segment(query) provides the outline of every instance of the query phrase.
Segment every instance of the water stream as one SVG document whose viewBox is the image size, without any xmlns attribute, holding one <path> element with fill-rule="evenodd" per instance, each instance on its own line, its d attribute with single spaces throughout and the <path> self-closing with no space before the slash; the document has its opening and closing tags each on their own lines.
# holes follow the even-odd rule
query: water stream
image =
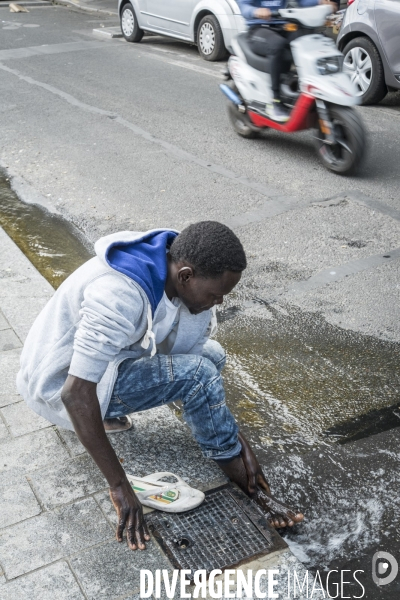
<svg viewBox="0 0 400 600">
<path fill-rule="evenodd" d="M 58 287 L 70 273 L 93 255 L 79 230 L 60 216 L 50 213 L 38 205 L 23 203 L 11 189 L 5 176 L 0 173 L 0 225 L 29 259 L 40 273 L 49 281 L 54 288 Z"/>
</svg>

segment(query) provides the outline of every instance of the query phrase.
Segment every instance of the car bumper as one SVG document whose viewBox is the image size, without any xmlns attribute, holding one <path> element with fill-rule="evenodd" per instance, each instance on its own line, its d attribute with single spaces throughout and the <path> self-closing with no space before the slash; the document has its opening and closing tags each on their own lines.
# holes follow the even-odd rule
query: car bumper
<svg viewBox="0 0 400 600">
<path fill-rule="evenodd" d="M 224 39 L 224 42 L 227 49 L 230 50 L 232 40 L 241 32 L 246 30 L 246 26 L 245 21 L 241 15 L 233 15 L 219 14 L 221 15 L 216 15 L 220 23 Z"/>
</svg>

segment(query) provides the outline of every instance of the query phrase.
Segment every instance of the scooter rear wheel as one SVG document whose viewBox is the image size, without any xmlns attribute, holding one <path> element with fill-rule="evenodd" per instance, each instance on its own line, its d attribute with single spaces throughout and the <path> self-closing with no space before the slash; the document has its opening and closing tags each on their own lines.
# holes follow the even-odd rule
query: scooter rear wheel
<svg viewBox="0 0 400 600">
<path fill-rule="evenodd" d="M 325 167 L 336 173 L 346 175 L 354 173 L 360 165 L 366 148 L 366 134 L 364 126 L 360 116 L 354 109 L 348 107 L 338 106 L 330 106 L 329 111 L 337 143 L 332 145 L 324 143 L 324 135 L 320 128 L 317 143 L 318 154 Z"/>
<path fill-rule="evenodd" d="M 258 131 L 252 126 L 249 118 L 246 113 L 242 113 L 238 110 L 237 106 L 230 102 L 228 106 L 228 112 L 229 118 L 231 122 L 236 133 L 245 138 L 250 139 L 255 138 L 259 135 L 259 131 Z"/>
</svg>

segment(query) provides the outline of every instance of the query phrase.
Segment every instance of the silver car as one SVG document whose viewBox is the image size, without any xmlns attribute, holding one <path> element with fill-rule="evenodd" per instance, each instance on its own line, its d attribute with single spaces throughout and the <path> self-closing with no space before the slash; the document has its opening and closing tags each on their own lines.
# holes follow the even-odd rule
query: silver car
<svg viewBox="0 0 400 600">
<path fill-rule="evenodd" d="M 231 42 L 232 38 L 245 29 L 245 23 L 235 0 L 119 0 L 119 12 L 122 32 L 126 40 L 130 42 L 140 42 L 145 32 L 150 32 L 171 37 L 197 45 L 202 58 L 209 61 L 216 61 L 225 58 Z"/>
<path fill-rule="evenodd" d="M 356 85 L 362 104 L 373 104 L 381 101 L 388 91 L 400 89 L 400 0 L 349 0 L 337 41 L 338 46 L 345 56 L 343 68 L 350 76 Z"/>
</svg>

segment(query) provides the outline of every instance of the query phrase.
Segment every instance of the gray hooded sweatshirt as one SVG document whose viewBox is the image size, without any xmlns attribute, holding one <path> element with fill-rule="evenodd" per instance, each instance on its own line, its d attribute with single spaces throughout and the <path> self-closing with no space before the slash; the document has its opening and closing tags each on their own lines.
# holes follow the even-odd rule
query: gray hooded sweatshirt
<svg viewBox="0 0 400 600">
<path fill-rule="evenodd" d="M 122 259 L 111 258 L 113 249 L 131 252 L 133 256 L 127 258 L 134 265 L 136 248 L 141 250 L 148 240 L 166 239 L 170 236 L 174 237 L 179 233 L 169 230 L 153 230 L 145 233 L 125 231 L 100 238 L 95 245 L 96 256 L 84 264 L 65 280 L 36 319 L 28 335 L 21 355 L 20 370 L 17 376 L 17 389 L 31 409 L 54 424 L 73 430 L 72 423 L 61 399 L 61 392 L 68 374 L 97 383 L 97 391 L 102 417 L 106 414 L 120 363 L 127 358 L 138 359 L 144 356 L 153 356 L 156 350 L 152 325 L 165 317 L 165 304 L 158 301 L 162 286 L 162 279 L 158 279 L 152 288 L 152 282 L 141 273 L 143 285 L 138 283 L 141 279 L 124 268 Z M 170 354 L 201 354 L 206 341 L 216 330 L 215 309 L 193 316 L 183 304 L 179 312 L 179 321 Z M 166 257 L 166 249 L 160 248 L 156 259 L 149 258 L 147 262 L 157 276 L 161 256 Z M 158 296 L 152 292 L 158 288 Z"/>
</svg>

